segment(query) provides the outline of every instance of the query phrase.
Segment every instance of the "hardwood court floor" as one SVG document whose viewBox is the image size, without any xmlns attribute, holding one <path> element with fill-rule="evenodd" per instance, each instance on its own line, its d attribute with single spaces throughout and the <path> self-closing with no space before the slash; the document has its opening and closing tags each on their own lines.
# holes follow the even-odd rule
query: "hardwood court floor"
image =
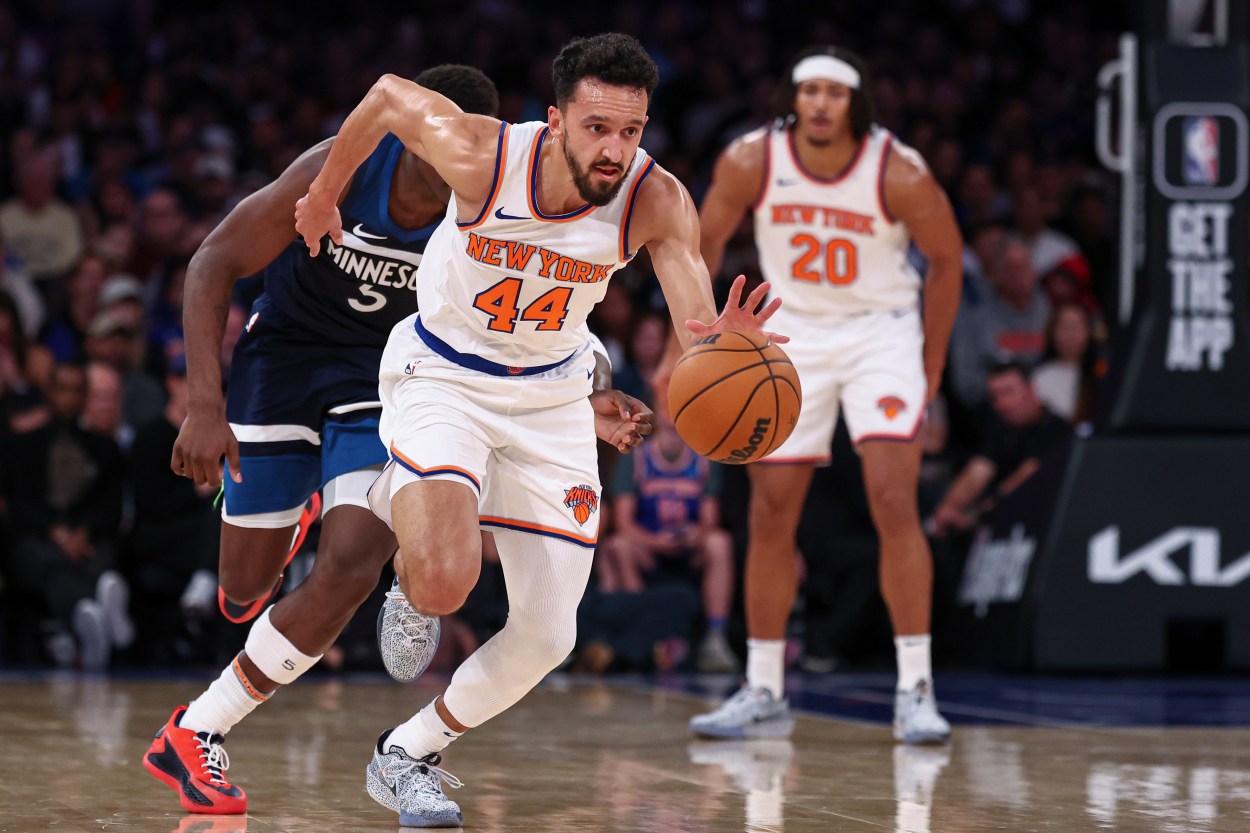
<svg viewBox="0 0 1250 833">
<path fill-rule="evenodd" d="M 556 677 L 511 710 L 456 743 L 444 764 L 468 785 L 452 794 L 464 810 L 466 830 L 488 833 L 552 833 L 672 831 L 980 833 L 984 831 L 1164 831 L 1168 833 L 1244 833 L 1250 829 L 1250 732 L 1243 728 L 1088 728 L 1073 726 L 961 725 L 948 748 L 895 747 L 886 726 L 802 715 L 792 741 L 698 742 L 689 739 L 684 724 L 704 703 L 691 695 L 635 686 L 591 684 Z M 152 681 L 60 676 L 0 680 L 0 832 L 333 833 L 398 830 L 397 816 L 371 802 L 363 789 L 363 770 L 378 734 L 428 701 L 436 689 L 379 681 L 303 681 L 281 692 L 230 733 L 231 777 L 249 793 L 251 813 L 248 817 L 186 816 L 170 790 L 147 775 L 138 762 L 158 726 L 206 681 Z"/>
</svg>

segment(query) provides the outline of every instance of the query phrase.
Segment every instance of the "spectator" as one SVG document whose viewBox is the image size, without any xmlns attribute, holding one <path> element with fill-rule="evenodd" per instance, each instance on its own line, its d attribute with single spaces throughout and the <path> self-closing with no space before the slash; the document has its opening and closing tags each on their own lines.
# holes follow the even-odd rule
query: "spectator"
<svg viewBox="0 0 1250 833">
<path fill-rule="evenodd" d="M 957 476 L 925 525 L 931 534 L 942 536 L 953 530 L 966 530 L 972 528 L 981 514 L 992 507 L 995 499 L 1012 491 L 1037 470 L 1041 455 L 1071 435 L 1071 427 L 1042 404 L 1029 378 L 1028 370 L 1018 362 L 1007 362 L 990 369 L 987 382 L 992 406 L 998 418 L 992 433 Z"/>
<path fill-rule="evenodd" d="M 1055 308 L 1047 325 L 1047 340 L 1046 359 L 1034 372 L 1032 377 L 1033 385 L 1041 402 L 1052 412 L 1073 424 L 1087 420 L 1091 414 L 1093 396 L 1098 373 L 1099 347 L 1094 335 L 1092 317 L 1084 306 L 1068 302 Z"/>
<path fill-rule="evenodd" d="M 135 428 L 124 420 L 122 378 L 114 367 L 94 360 L 86 367 L 87 395 L 80 424 L 88 432 L 113 440 L 124 454 L 128 452 L 134 440 Z"/>
<path fill-rule="evenodd" d="M 734 572 L 732 541 L 719 522 L 719 470 L 684 444 L 662 405 L 656 409 L 654 435 L 640 450 L 621 459 L 615 469 L 613 511 L 618 530 L 602 543 L 600 588 L 637 593 L 647 586 L 700 584 L 705 620 L 705 634 L 698 653 L 698 668 L 710 672 L 737 671 L 738 662 L 726 640 L 725 629 L 733 598 Z"/>
<path fill-rule="evenodd" d="M 637 319 L 628 341 L 627 360 L 613 367 L 613 386 L 618 389 L 644 402 L 655 403 L 656 399 L 650 380 L 664 353 L 668 336 L 671 326 L 667 317 L 656 313 L 647 313 Z"/>
<path fill-rule="evenodd" d="M 141 425 L 159 416 L 164 406 L 164 393 L 157 382 L 137 369 L 141 365 L 139 355 L 142 349 L 137 330 L 133 328 L 123 311 L 99 311 L 90 328 L 86 344 L 86 352 L 91 362 L 100 362 L 113 368 L 122 379 L 123 401 L 123 420 L 131 425 Z"/>
<path fill-rule="evenodd" d="M 1044 274 L 1064 259 L 1079 251 L 1074 241 L 1066 235 L 1051 228 L 1046 223 L 1043 202 L 1036 187 L 1029 185 L 1016 190 L 1015 217 L 1016 230 L 1029 248 L 1031 260 L 1035 271 L 1039 274 Z"/>
<path fill-rule="evenodd" d="M 184 362 L 173 362 L 165 380 L 168 399 L 161 415 L 137 429 L 129 456 L 134 488 L 134 524 L 130 573 L 140 605 L 139 629 L 158 657 L 173 657 L 179 652 L 178 641 L 185 632 L 184 616 L 202 618 L 216 614 L 216 567 L 220 524 L 212 505 L 213 490 L 174 474 L 170 467 L 173 445 L 187 412 L 187 388 Z"/>
<path fill-rule="evenodd" d="M 84 248 L 84 239 L 77 215 L 70 206 L 55 196 L 58 173 L 57 154 L 44 150 L 30 154 L 18 173 L 18 196 L 0 205 L 0 238 L 32 277 L 43 284 L 70 272 L 81 258 Z"/>
<path fill-rule="evenodd" d="M 9 257 L 0 238 L 0 291 L 8 295 L 15 302 L 20 328 L 28 339 L 35 338 L 44 324 L 46 316 L 46 307 L 42 296 L 35 287 L 33 282 L 16 258 Z"/>
<path fill-rule="evenodd" d="M 41 339 L 58 363 L 82 363 L 86 357 L 85 345 L 87 334 L 100 309 L 100 293 L 106 277 L 105 264 L 99 257 L 88 255 L 81 260 L 74 271 L 65 282 L 64 292 L 67 303 L 63 312 L 49 319 Z"/>
<path fill-rule="evenodd" d="M 41 388 L 48 383 L 53 365 L 51 357 L 47 350 L 38 345 L 29 344 L 21 328 L 16 304 L 10 296 L 0 291 L 0 418 L 13 433 L 22 433 L 38 427 L 48 420 L 49 415 Z"/>
<path fill-rule="evenodd" d="M 997 255 L 991 274 L 993 292 L 977 307 L 961 306 L 951 342 L 950 368 L 955 395 L 966 408 L 978 405 L 986 400 L 986 370 L 996 362 L 1015 360 L 1031 368 L 1042 358 L 1045 345 L 1045 327 L 1050 307 L 1039 287 L 1028 246 L 1021 240 L 1013 238 L 1005 241 Z"/>
<path fill-rule="evenodd" d="M 105 667 L 112 648 L 128 645 L 134 633 L 126 611 L 128 592 L 120 575 L 113 570 L 122 499 L 123 463 L 119 450 L 111 440 L 88 433 L 78 426 L 86 393 L 86 379 L 82 368 L 63 364 L 55 369 L 50 394 L 52 421 L 22 438 L 7 456 L 5 492 L 10 509 L 13 546 L 13 579 L 22 591 L 40 600 L 54 619 L 48 648 L 62 665 L 72 661 L 72 650 L 66 650 L 69 629 L 77 636 L 79 657 L 86 668 Z"/>
</svg>

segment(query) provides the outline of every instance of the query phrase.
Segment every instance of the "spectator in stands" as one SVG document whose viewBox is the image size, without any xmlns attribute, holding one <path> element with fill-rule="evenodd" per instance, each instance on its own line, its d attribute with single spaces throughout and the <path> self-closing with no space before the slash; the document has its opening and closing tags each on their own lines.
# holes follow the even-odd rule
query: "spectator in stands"
<svg viewBox="0 0 1250 833">
<path fill-rule="evenodd" d="M 0 239 L 0 291 L 8 295 L 13 301 L 18 312 L 19 327 L 28 339 L 36 338 L 44 323 L 46 316 L 46 306 L 42 296 L 36 288 L 30 276 L 22 267 L 16 257 L 9 256 L 4 247 L 3 239 Z"/>
<path fill-rule="evenodd" d="M 668 416 L 665 404 L 656 408 L 653 437 L 635 453 L 621 458 L 614 472 L 612 513 L 618 530 L 602 542 L 600 584 L 603 589 L 638 593 L 646 587 L 674 584 L 700 587 L 706 628 L 696 661 L 701 671 L 728 672 L 738 670 L 738 662 L 724 634 L 733 598 L 734 572 L 732 540 L 720 524 L 718 496 L 720 479 L 717 467 L 685 445 Z M 662 350 L 665 330 L 655 336 Z"/>
<path fill-rule="evenodd" d="M 7 427 L 0 432 L 22 433 L 38 427 L 47 421 L 49 414 L 41 389 L 50 378 L 53 365 L 51 357 L 47 350 L 36 344 L 30 344 L 21 328 L 16 304 L 10 296 L 0 291 L 0 418 Z"/>
<path fill-rule="evenodd" d="M 102 259 L 90 254 L 81 260 L 74 271 L 64 282 L 65 310 L 48 320 L 41 338 L 42 343 L 46 345 L 58 363 L 82 363 L 86 358 L 85 344 L 88 332 L 100 309 L 100 293 L 106 278 L 106 268 Z"/>
<path fill-rule="evenodd" d="M 70 272 L 78 262 L 84 250 L 84 239 L 77 215 L 71 207 L 56 197 L 59 158 L 54 152 L 44 149 L 28 155 L 18 173 L 18 196 L 0 205 L 0 237 L 30 275 L 46 287 L 50 281 Z"/>
<path fill-rule="evenodd" d="M 993 506 L 995 499 L 1012 491 L 1037 470 L 1040 457 L 1072 434 L 1071 426 L 1046 408 L 1038 397 L 1025 367 L 1018 362 L 1007 362 L 993 367 L 987 376 L 990 401 L 998 419 L 990 435 L 957 476 L 927 522 L 926 527 L 931 534 L 941 536 L 952 530 L 964 530 L 972 528 L 981 514 Z"/>
<path fill-rule="evenodd" d="M 139 630 L 159 656 L 173 658 L 178 651 L 177 641 L 185 632 L 183 617 L 204 617 L 216 614 L 216 567 L 220 524 L 212 505 L 213 491 L 173 473 L 169 465 L 176 436 L 188 412 L 185 360 L 173 361 L 165 378 L 167 402 L 161 415 L 137 429 L 129 457 L 134 493 L 134 521 L 130 575 L 136 592 Z"/>
<path fill-rule="evenodd" d="M 628 342 L 626 361 L 613 366 L 613 387 L 647 403 L 656 402 L 656 397 L 649 381 L 663 356 L 669 331 L 671 326 L 667 317 L 656 313 L 646 313 L 636 320 Z"/>
<path fill-rule="evenodd" d="M 134 440 L 135 428 L 124 420 L 122 378 L 113 366 L 94 360 L 86 366 L 87 394 L 80 424 L 88 432 L 113 440 L 124 454 L 128 452 Z"/>
<path fill-rule="evenodd" d="M 113 570 L 121 511 L 124 465 L 118 448 L 111 440 L 88 433 L 78 425 L 86 393 L 86 377 L 80 366 L 62 365 L 55 369 L 50 394 L 53 419 L 45 426 L 26 435 L 7 452 L 5 494 L 9 505 L 13 537 L 13 579 L 22 591 L 41 600 L 54 621 L 49 648 L 59 663 L 73 661 L 64 636 L 72 629 L 77 638 L 79 655 L 84 667 L 97 668 L 107 665 L 112 647 L 126 647 L 134 635 L 127 614 L 127 590 L 121 577 Z"/>
<path fill-rule="evenodd" d="M 1016 229 L 1022 240 L 1028 245 L 1034 270 L 1040 275 L 1047 272 L 1061 261 L 1078 251 L 1076 244 L 1071 238 L 1047 225 L 1043 202 L 1035 186 L 1027 185 L 1016 190 L 1014 215 Z"/>
<path fill-rule="evenodd" d="M 156 381 L 139 370 L 142 345 L 137 331 L 130 323 L 126 314 L 116 310 L 101 310 L 92 322 L 86 343 L 86 352 L 91 362 L 100 362 L 113 368 L 121 376 L 123 392 L 123 420 L 131 425 L 141 425 L 159 416 L 164 406 L 164 392 Z"/>
<path fill-rule="evenodd" d="M 950 369 L 954 393 L 965 407 L 980 405 L 986 398 L 986 370 L 998 361 L 1015 360 L 1031 368 L 1042 358 L 1045 345 L 1045 329 L 1050 307 L 1038 284 L 1037 273 L 1032 264 L 1029 247 L 1020 239 L 1010 238 L 1003 243 L 991 271 L 993 293 L 975 307 L 961 306 L 952 337 L 950 353 Z"/>
<path fill-rule="evenodd" d="M 1083 422 L 1090 417 L 1095 386 L 1099 373 L 1100 348 L 1094 336 L 1093 318 L 1084 306 L 1074 303 L 1066 303 L 1054 309 L 1047 326 L 1047 341 L 1046 358 L 1032 374 L 1033 385 L 1041 402 L 1052 412 L 1072 424 Z"/>
</svg>

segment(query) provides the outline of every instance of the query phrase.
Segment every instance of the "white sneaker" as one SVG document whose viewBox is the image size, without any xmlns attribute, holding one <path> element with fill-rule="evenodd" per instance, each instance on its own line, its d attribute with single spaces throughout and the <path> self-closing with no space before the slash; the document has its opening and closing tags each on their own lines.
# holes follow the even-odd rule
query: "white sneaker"
<svg viewBox="0 0 1250 833">
<path fill-rule="evenodd" d="M 107 667 L 110 654 L 110 641 L 102 610 L 95 599 L 85 598 L 77 602 L 72 614 L 72 626 L 79 643 L 82 666 L 85 670 L 100 670 Z"/>
<path fill-rule="evenodd" d="M 207 618 L 217 611 L 217 597 L 218 583 L 216 575 L 210 571 L 203 568 L 194 572 L 180 598 L 180 606 L 184 614 L 189 617 Z"/>
<path fill-rule="evenodd" d="M 936 701 L 931 682 L 923 680 L 911 691 L 897 691 L 896 695 L 893 728 L 893 736 L 898 741 L 917 744 L 946 742 L 950 736 L 950 724 L 938 713 Z"/>
<path fill-rule="evenodd" d="M 788 700 L 775 698 L 771 692 L 762 687 L 752 688 L 744 686 L 712 712 L 693 717 L 689 723 L 690 730 L 697 736 L 716 738 L 739 739 L 787 737 L 792 733 L 794 723 L 788 708 Z"/>
<path fill-rule="evenodd" d="M 739 663 L 723 632 L 708 632 L 700 645 L 696 664 L 699 671 L 705 673 L 736 673 L 740 671 Z"/>
<path fill-rule="evenodd" d="M 391 747 L 384 752 L 391 730 L 387 730 L 379 739 L 374 751 L 373 758 L 366 770 L 366 788 L 370 796 L 381 805 L 399 813 L 400 826 L 423 828 L 458 827 L 463 824 L 463 817 L 457 804 L 446 797 L 442 789 L 441 781 L 458 790 L 464 783 L 437 765 L 441 759 L 437 753 L 418 759 L 412 758 L 400 747 Z"/>
<path fill-rule="evenodd" d="M 396 681 L 407 682 L 413 680 L 426 670 L 433 659 L 439 644 L 441 633 L 440 618 L 427 616 L 416 611 L 405 597 L 396 578 L 379 612 L 377 623 L 379 647 L 386 670 Z"/>
<path fill-rule="evenodd" d="M 129 588 L 124 578 L 114 570 L 107 570 L 99 577 L 96 588 L 96 598 L 102 613 L 110 643 L 118 648 L 126 648 L 133 642 L 135 634 L 133 624 L 128 614 Z"/>
</svg>

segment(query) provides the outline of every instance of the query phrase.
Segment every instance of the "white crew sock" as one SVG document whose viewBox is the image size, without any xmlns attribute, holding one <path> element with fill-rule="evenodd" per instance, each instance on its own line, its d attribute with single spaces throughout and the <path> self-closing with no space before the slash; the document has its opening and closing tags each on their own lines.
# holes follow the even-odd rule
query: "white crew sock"
<svg viewBox="0 0 1250 833">
<path fill-rule="evenodd" d="M 225 735 L 232 727 L 249 714 L 261 703 L 268 699 L 253 688 L 247 680 L 236 658 L 208 688 L 190 704 L 179 725 L 193 731 Z"/>
<path fill-rule="evenodd" d="M 412 758 L 419 759 L 433 753 L 441 751 L 462 734 L 449 728 L 437 712 L 435 699 L 410 719 L 393 730 L 386 742 L 386 748 L 397 747 L 401 748 Z"/>
<path fill-rule="evenodd" d="M 765 688 L 780 700 L 784 692 L 785 640 L 748 639 L 747 674 L 748 688 Z"/>
<path fill-rule="evenodd" d="M 895 640 L 898 671 L 897 691 L 911 691 L 922 681 L 932 681 L 931 662 L 931 636 L 927 634 L 898 636 Z"/>
</svg>

